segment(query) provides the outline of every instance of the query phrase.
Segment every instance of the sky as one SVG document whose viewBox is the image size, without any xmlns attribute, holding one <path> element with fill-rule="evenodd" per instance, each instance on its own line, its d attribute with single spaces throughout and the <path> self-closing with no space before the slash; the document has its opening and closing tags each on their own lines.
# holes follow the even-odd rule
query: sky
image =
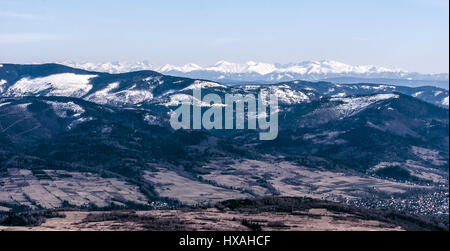
<svg viewBox="0 0 450 251">
<path fill-rule="evenodd" d="M 82 1 L 64 0 L 0 0 L 0 63 L 60 62 L 69 60 L 79 62 L 141 61 L 146 60 L 156 65 L 195 63 L 202 65 L 210 65 L 220 60 L 242 63 L 250 60 L 271 63 L 285 63 L 312 60 L 334 60 L 354 65 L 374 65 L 425 73 L 449 73 L 449 0 L 443 0 L 303 0 L 142 0 L 96 0 Z"/>
</svg>

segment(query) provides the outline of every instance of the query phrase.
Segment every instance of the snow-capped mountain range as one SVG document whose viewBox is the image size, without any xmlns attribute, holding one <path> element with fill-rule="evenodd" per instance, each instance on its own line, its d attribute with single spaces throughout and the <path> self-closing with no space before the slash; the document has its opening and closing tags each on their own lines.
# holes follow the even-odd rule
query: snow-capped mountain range
<svg viewBox="0 0 450 251">
<path fill-rule="evenodd" d="M 401 93 L 448 109 L 448 90 L 440 88 L 427 86 L 421 87 L 409 87 L 392 85 L 363 83 L 357 84 L 340 84 L 329 82 L 289 81 L 272 84 L 256 84 L 228 85 L 213 81 L 170 76 L 152 71 L 141 71 L 117 74 L 112 74 L 95 71 L 88 71 L 56 64 L 38 65 L 18 65 L 6 64 L 0 68 L 0 96 L 7 97 L 42 96 L 61 96 L 75 98 L 81 98 L 87 101 L 115 106 L 144 106 L 150 104 L 158 104 L 166 106 L 175 105 L 187 101 L 192 101 L 188 95 L 192 89 L 199 88 L 220 93 L 237 93 L 258 92 L 271 93 L 277 95 L 281 103 L 291 105 L 314 100 L 322 96 L 326 97 L 341 98 L 362 95 Z"/>
<path fill-rule="evenodd" d="M 121 62 L 91 63 L 63 62 L 62 64 L 77 68 L 93 71 L 113 73 L 120 73 L 143 70 L 151 70 L 175 76 L 205 79 L 219 81 L 226 83 L 238 84 L 244 82 L 259 82 L 274 83 L 283 81 L 302 80 L 328 80 L 335 79 L 331 82 L 347 83 L 355 81 L 372 83 L 375 78 L 378 84 L 382 79 L 388 84 L 395 84 L 413 86 L 433 85 L 448 89 L 448 83 L 449 77 L 448 73 L 436 74 L 425 74 L 413 72 L 409 72 L 401 69 L 393 69 L 370 65 L 361 65 L 355 66 L 336 61 L 327 60 L 319 61 L 305 61 L 298 63 L 278 64 L 250 61 L 242 64 L 229 62 L 222 60 L 211 66 L 203 66 L 193 63 L 180 66 L 172 65 L 156 66 L 146 61 L 134 63 Z"/>
<path fill-rule="evenodd" d="M 343 73 L 348 73 L 367 74 L 387 72 L 406 72 L 399 69 L 390 69 L 382 67 L 370 66 L 353 66 L 335 61 L 306 61 L 298 63 L 282 64 L 274 64 L 250 61 L 244 64 L 240 64 L 224 61 L 220 61 L 212 66 L 204 67 L 194 64 L 189 64 L 182 66 L 165 65 L 159 69 L 163 72 L 178 71 L 186 73 L 196 71 L 210 71 L 224 73 L 257 73 L 261 75 L 266 75 L 272 73 L 293 73 L 305 75 L 320 74 Z"/>
</svg>

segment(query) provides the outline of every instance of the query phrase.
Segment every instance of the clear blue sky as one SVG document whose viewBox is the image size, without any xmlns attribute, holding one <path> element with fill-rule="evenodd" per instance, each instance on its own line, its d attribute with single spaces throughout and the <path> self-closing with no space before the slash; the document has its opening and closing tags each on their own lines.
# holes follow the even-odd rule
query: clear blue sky
<svg viewBox="0 0 450 251">
<path fill-rule="evenodd" d="M 223 59 L 235 62 L 244 62 L 250 60 L 285 63 L 312 60 L 330 59 L 352 64 L 371 64 L 427 73 L 448 72 L 449 64 L 449 0 L 323 0 L 319 1 L 281 0 L 162 0 L 145 1 L 93 0 L 88 1 L 58 0 L 0 0 L 0 62 L 22 63 L 63 61 L 67 60 L 100 62 L 105 61 L 129 61 L 146 60 L 157 65 L 168 64 L 181 64 L 192 62 L 207 65 Z"/>
</svg>

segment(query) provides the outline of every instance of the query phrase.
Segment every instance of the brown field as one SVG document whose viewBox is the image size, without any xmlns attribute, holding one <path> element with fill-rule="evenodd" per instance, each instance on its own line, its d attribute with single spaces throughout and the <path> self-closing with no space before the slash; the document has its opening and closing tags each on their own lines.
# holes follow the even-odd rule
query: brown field
<svg viewBox="0 0 450 251">
<path fill-rule="evenodd" d="M 254 230 L 251 224 L 258 226 L 264 231 L 396 231 L 404 230 L 400 227 L 374 220 L 362 220 L 350 214 L 337 214 L 324 209 L 311 209 L 306 213 L 265 212 L 256 214 L 231 211 L 225 212 L 214 208 L 205 210 L 191 210 L 187 211 L 177 210 L 162 210 L 135 212 L 83 212 L 79 211 L 69 212 L 64 212 L 66 218 L 55 218 L 49 219 L 39 227 L 12 227 L 0 226 L 0 231 L 106 231 L 137 231 L 180 230 L 210 231 L 214 230 L 223 231 L 247 231 Z"/>
</svg>

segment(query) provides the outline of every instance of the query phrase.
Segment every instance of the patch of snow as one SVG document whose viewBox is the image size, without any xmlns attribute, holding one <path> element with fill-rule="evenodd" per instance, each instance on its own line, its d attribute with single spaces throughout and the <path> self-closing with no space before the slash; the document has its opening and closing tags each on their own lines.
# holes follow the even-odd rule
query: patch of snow
<svg viewBox="0 0 450 251">
<path fill-rule="evenodd" d="M 48 96 L 55 96 L 80 97 L 88 93 L 92 86 L 90 83 L 90 79 L 97 77 L 99 75 L 83 75 L 71 73 L 64 73 L 60 74 L 56 74 L 38 78 L 31 79 L 29 78 L 23 78 L 18 81 L 8 89 L 6 94 L 10 96 L 16 96 L 39 95 L 42 93 Z"/>
<path fill-rule="evenodd" d="M 105 104 L 107 103 L 108 95 L 111 91 L 119 87 L 119 82 L 113 82 L 115 83 L 108 84 L 108 86 L 103 89 L 96 92 L 86 97 L 86 100 L 92 101 L 96 103 Z"/>
<path fill-rule="evenodd" d="M 423 94 L 423 91 L 419 92 L 417 92 L 412 95 L 413 97 L 417 97 Z"/>
<path fill-rule="evenodd" d="M 442 104 L 442 105 L 447 106 L 449 106 L 449 96 L 447 96 L 447 97 L 443 99 Z"/>
<path fill-rule="evenodd" d="M 438 96 L 444 92 L 440 91 L 436 91 L 434 94 L 435 97 Z"/>
<path fill-rule="evenodd" d="M 119 83 L 115 82 L 110 84 L 105 88 L 90 95 L 86 99 L 86 100 L 101 104 L 108 104 L 121 105 L 130 104 L 134 105 L 145 101 L 153 99 L 153 93 L 151 92 L 152 88 L 150 86 L 148 90 L 136 89 L 137 85 L 134 85 L 128 89 L 116 92 L 112 92 L 119 87 Z"/>
<path fill-rule="evenodd" d="M 0 92 L 3 92 L 4 91 L 4 87 L 3 86 L 8 82 L 6 80 L 2 79 L 0 79 Z"/>
<path fill-rule="evenodd" d="M 246 90 L 255 90 L 261 88 L 261 86 L 259 85 L 247 85 L 243 87 L 245 91 Z"/>
<path fill-rule="evenodd" d="M 153 94 L 151 91 L 145 90 L 141 90 L 135 89 L 137 90 L 125 90 L 115 93 L 111 96 L 112 98 L 111 100 L 117 102 L 115 103 L 132 104 L 137 104 L 146 101 L 152 100 L 153 98 Z"/>
<path fill-rule="evenodd" d="M 310 101 L 310 99 L 306 94 L 301 91 L 293 90 L 287 85 L 283 85 L 279 86 L 273 86 L 261 89 L 261 98 L 265 101 L 267 102 L 267 98 L 271 95 L 275 95 L 278 99 L 280 103 L 289 104 L 289 105 L 303 103 L 301 102 L 306 102 Z"/>
<path fill-rule="evenodd" d="M 172 106 L 177 106 L 185 104 L 187 105 L 191 105 L 203 107 L 211 107 L 212 105 L 197 99 L 191 95 L 183 94 L 176 94 L 171 96 L 170 97 L 170 101 L 164 104 L 163 105 L 167 107 Z M 215 104 L 212 106 L 226 106 L 223 104 Z"/>
<path fill-rule="evenodd" d="M 372 89 L 378 90 L 390 88 L 391 89 L 396 89 L 396 88 L 395 86 L 385 85 L 380 85 L 376 86 L 373 86 Z"/>
<path fill-rule="evenodd" d="M 82 107 L 78 105 L 73 102 L 61 102 L 47 101 L 46 103 L 50 104 L 58 117 L 65 118 L 73 117 L 72 118 L 80 117 L 85 111 Z"/>
<path fill-rule="evenodd" d="M 70 130 L 73 129 L 80 124 L 86 122 L 94 120 L 94 118 L 92 117 L 81 117 L 83 118 L 79 118 L 73 121 L 69 124 L 67 128 Z"/>
<path fill-rule="evenodd" d="M 377 102 L 384 100 L 396 98 L 399 98 L 399 95 L 395 94 L 376 94 L 378 95 L 359 97 L 336 98 L 332 98 L 329 100 L 334 101 L 340 101 L 344 103 L 335 107 L 336 111 L 342 115 L 345 116 L 351 116 L 363 110 L 367 107 Z"/>
<path fill-rule="evenodd" d="M 181 91 L 197 89 L 203 88 L 201 89 L 208 88 L 227 88 L 224 85 L 213 82 L 196 80 L 194 83 L 183 89 Z"/>
<path fill-rule="evenodd" d="M 24 104 L 19 104 L 15 106 L 18 108 L 24 110 L 28 109 L 26 108 L 32 103 L 22 103 Z"/>
<path fill-rule="evenodd" d="M 1 107 L 11 104 L 11 102 L 3 102 L 5 103 L 0 103 L 0 107 Z"/>
<path fill-rule="evenodd" d="M 157 117 L 153 115 L 149 114 L 145 114 L 143 119 L 150 125 L 159 125 L 159 122 Z"/>
<path fill-rule="evenodd" d="M 340 93 L 337 94 L 332 96 L 333 97 L 345 97 L 346 95 L 346 93 L 344 92 Z"/>
</svg>

